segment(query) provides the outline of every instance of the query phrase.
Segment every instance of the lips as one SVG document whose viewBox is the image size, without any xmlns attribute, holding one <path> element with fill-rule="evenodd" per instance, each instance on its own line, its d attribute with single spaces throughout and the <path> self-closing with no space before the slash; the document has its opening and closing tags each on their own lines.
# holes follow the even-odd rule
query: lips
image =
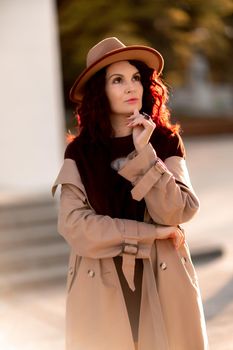
<svg viewBox="0 0 233 350">
<path fill-rule="evenodd" d="M 127 103 L 134 103 L 138 101 L 138 98 L 131 98 L 125 101 Z"/>
</svg>

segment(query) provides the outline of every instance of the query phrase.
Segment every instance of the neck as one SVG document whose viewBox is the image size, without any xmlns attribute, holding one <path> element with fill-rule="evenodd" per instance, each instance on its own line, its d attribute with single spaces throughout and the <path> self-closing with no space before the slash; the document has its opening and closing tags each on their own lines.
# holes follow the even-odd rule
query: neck
<svg viewBox="0 0 233 350">
<path fill-rule="evenodd" d="M 110 119 L 112 127 L 114 131 L 114 137 L 122 137 L 127 136 L 131 134 L 132 134 L 132 128 L 128 127 L 127 125 L 128 121 L 126 116 L 117 116 L 119 117 L 114 116 L 110 116 Z"/>
</svg>

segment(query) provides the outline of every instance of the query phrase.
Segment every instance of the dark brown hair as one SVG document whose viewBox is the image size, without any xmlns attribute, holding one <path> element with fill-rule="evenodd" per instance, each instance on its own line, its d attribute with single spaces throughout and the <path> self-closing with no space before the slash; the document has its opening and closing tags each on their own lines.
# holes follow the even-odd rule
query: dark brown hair
<svg viewBox="0 0 233 350">
<path fill-rule="evenodd" d="M 110 107 L 108 99 L 105 92 L 105 85 L 106 67 L 99 71 L 86 83 L 82 103 L 76 108 L 76 115 L 78 123 L 78 131 L 94 141 L 98 140 L 103 141 L 114 135 L 109 116 L 110 112 Z M 168 93 L 166 86 L 156 74 L 154 70 L 150 68 L 143 62 L 134 60 L 130 60 L 129 63 L 136 67 L 140 73 L 141 77 L 141 82 L 143 86 L 143 96 L 141 113 L 142 111 L 150 115 L 156 124 L 156 126 L 161 128 L 164 132 L 169 131 L 174 133 L 179 131 L 179 125 L 172 125 L 170 121 L 170 113 L 167 107 Z"/>
</svg>

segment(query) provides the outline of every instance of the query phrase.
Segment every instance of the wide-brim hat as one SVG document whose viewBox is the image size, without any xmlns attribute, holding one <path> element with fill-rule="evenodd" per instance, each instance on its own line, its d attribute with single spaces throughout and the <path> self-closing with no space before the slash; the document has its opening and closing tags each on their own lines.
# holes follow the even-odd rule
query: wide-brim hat
<svg viewBox="0 0 233 350">
<path fill-rule="evenodd" d="M 98 43 L 90 49 L 87 55 L 86 67 L 82 73 L 78 77 L 72 87 L 70 91 L 70 99 L 74 102 L 79 103 L 82 99 L 85 85 L 90 78 L 97 72 L 101 69 L 113 63 L 124 60 L 138 60 L 143 62 L 156 71 L 159 76 L 161 73 L 163 68 L 164 62 L 162 55 L 156 50 L 150 47 L 141 45 L 136 45 L 126 46 L 119 40 L 115 37 L 111 37 L 103 40 Z"/>
</svg>

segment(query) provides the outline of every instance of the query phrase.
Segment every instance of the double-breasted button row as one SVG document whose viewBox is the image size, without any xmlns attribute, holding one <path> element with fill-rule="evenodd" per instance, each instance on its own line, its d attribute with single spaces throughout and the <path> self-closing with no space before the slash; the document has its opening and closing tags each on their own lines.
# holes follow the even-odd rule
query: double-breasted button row
<svg viewBox="0 0 233 350">
<path fill-rule="evenodd" d="M 88 276 L 92 278 L 95 276 L 95 272 L 93 270 L 89 269 L 87 272 Z M 167 265 L 166 262 L 161 262 L 160 265 L 161 270 L 165 270 L 167 269 Z M 186 257 L 182 257 L 181 260 L 184 264 L 187 262 L 187 258 Z M 70 274 L 73 274 L 73 269 L 70 269 Z"/>
<path fill-rule="evenodd" d="M 160 265 L 161 270 L 166 270 L 168 266 L 167 266 L 166 262 L 161 262 Z M 183 256 L 182 258 L 181 256 L 181 260 L 184 265 L 187 261 L 187 258 Z"/>
<path fill-rule="evenodd" d="M 95 272 L 93 270 L 89 269 L 87 272 L 88 276 L 93 278 L 95 276 Z M 74 274 L 74 270 L 73 267 L 70 267 L 68 273 L 72 276 Z"/>
</svg>

